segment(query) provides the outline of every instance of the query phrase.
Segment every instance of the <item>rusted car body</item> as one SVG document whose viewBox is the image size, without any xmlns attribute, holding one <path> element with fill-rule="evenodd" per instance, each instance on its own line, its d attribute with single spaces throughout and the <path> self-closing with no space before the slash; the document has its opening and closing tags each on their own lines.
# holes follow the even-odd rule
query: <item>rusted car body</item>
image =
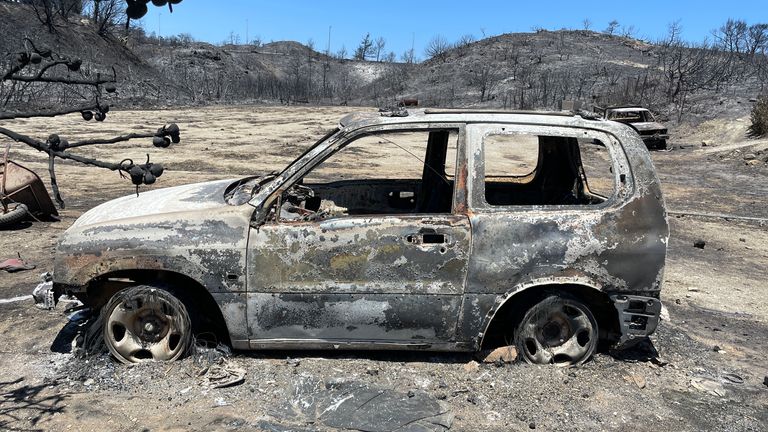
<svg viewBox="0 0 768 432">
<path fill-rule="evenodd" d="M 135 284 L 176 287 L 212 330 L 219 330 L 235 349 L 403 349 L 468 351 L 509 340 L 517 322 L 545 293 L 576 300 L 590 309 L 578 317 L 567 304 L 551 321 L 570 321 L 573 328 L 596 321 L 600 341 L 619 348 L 652 333 L 657 326 L 668 233 L 665 208 L 658 180 L 646 148 L 633 130 L 618 123 L 564 114 L 418 110 L 405 117 L 389 117 L 373 113 L 352 114 L 279 174 L 161 189 L 111 201 L 86 212 L 61 238 L 56 254 L 53 284 L 55 294 L 70 293 L 98 311 L 117 293 Z M 307 184 L 303 179 L 317 166 L 363 136 L 419 130 L 429 135 L 421 180 L 384 179 Z M 505 134 L 531 135 L 538 141 L 538 161 L 528 177 L 486 179 L 485 138 Z M 611 196 L 590 193 L 576 143 L 598 141 L 610 159 Z M 554 364 L 556 346 L 565 343 L 568 322 L 545 357 L 533 355 L 526 360 Z M 456 139 L 455 164 L 445 154 L 449 134 Z M 567 364 L 586 360 L 563 357 Z"/>
<path fill-rule="evenodd" d="M 610 107 L 605 110 L 605 118 L 609 120 L 617 121 L 628 125 L 636 130 L 649 149 L 666 149 L 666 142 L 669 138 L 666 127 L 657 121 L 653 115 L 648 109 L 636 106 L 623 106 L 621 107 Z"/>
</svg>

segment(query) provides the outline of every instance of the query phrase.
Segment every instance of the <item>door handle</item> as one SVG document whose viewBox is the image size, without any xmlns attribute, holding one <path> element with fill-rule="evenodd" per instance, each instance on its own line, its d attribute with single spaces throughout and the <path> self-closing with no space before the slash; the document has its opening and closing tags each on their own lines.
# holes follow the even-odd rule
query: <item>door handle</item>
<svg viewBox="0 0 768 432">
<path fill-rule="evenodd" d="M 437 233 L 434 229 L 428 228 L 422 228 L 418 233 L 406 235 L 405 239 L 408 243 L 417 244 L 444 244 L 448 242 L 448 239 L 446 235 L 441 233 Z"/>
</svg>

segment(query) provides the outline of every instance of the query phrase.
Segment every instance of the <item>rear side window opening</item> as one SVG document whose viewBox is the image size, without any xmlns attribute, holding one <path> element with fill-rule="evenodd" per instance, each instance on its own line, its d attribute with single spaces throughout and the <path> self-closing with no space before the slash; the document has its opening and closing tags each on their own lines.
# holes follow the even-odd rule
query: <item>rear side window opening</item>
<svg viewBox="0 0 768 432">
<path fill-rule="evenodd" d="M 616 191 L 616 182 L 610 152 L 601 141 L 594 139 L 581 139 L 573 137 L 538 135 L 519 133 L 487 134 L 483 140 L 485 202 L 493 206 L 599 205 L 608 200 Z"/>
</svg>

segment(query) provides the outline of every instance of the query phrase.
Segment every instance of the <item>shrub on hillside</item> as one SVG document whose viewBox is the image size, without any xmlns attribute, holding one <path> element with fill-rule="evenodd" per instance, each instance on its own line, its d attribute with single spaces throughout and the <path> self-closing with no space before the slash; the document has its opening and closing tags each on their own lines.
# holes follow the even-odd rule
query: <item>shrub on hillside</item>
<svg viewBox="0 0 768 432">
<path fill-rule="evenodd" d="M 755 137 L 760 137 L 768 135 L 768 95 L 763 95 L 758 100 L 751 112 L 751 125 L 749 128 L 749 135 Z"/>
</svg>

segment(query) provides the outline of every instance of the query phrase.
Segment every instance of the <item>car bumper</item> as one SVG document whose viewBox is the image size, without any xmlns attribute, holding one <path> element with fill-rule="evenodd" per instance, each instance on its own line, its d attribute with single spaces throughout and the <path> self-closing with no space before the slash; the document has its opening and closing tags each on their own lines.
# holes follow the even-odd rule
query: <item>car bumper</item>
<svg viewBox="0 0 768 432">
<path fill-rule="evenodd" d="M 620 337 L 616 347 L 620 349 L 630 347 L 655 331 L 659 323 L 662 306 L 661 300 L 652 297 L 638 296 L 619 294 L 621 295 L 610 296 L 618 313 Z"/>
<path fill-rule="evenodd" d="M 645 141 L 658 141 L 670 139 L 668 134 L 654 134 L 652 135 L 641 135 L 642 140 Z"/>
</svg>

